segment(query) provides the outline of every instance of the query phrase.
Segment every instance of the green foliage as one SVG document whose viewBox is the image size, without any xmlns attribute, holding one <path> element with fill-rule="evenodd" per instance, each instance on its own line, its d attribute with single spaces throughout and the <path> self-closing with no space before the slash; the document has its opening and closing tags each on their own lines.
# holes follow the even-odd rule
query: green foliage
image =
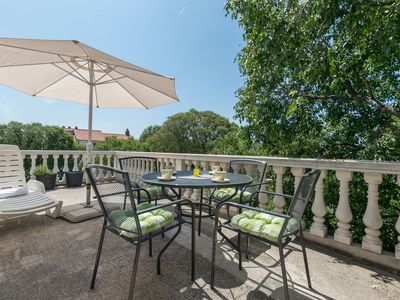
<svg viewBox="0 0 400 300">
<path fill-rule="evenodd" d="M 38 123 L 24 124 L 14 121 L 4 125 L 0 125 L 0 143 L 7 144 L 13 144 L 18 145 L 21 149 L 30 150 L 69 150 L 76 149 L 77 145 L 74 141 L 73 136 L 67 132 L 65 132 L 63 128 L 55 126 L 48 126 Z"/>
<path fill-rule="evenodd" d="M 49 175 L 53 174 L 52 171 L 46 166 L 44 165 L 40 165 L 36 167 L 34 171 L 34 175 L 37 176 L 45 175 Z"/>
<path fill-rule="evenodd" d="M 326 0 L 316 1 L 250 1 L 231 0 L 226 3 L 226 10 L 243 27 L 244 46 L 238 56 L 240 70 L 245 79 L 245 86 L 237 91 L 239 101 L 236 105 L 237 118 L 247 122 L 252 141 L 261 144 L 270 155 L 301 156 L 335 158 L 361 158 L 374 156 L 375 150 L 382 154 L 400 158 L 394 147 L 369 150 L 378 141 L 382 148 L 387 141 L 393 145 L 399 145 L 400 89 L 400 25 L 400 1 L 355 1 L 351 0 L 337 1 Z"/>
<path fill-rule="evenodd" d="M 94 148 L 95 151 L 114 151 L 118 150 L 121 151 L 149 151 L 149 146 L 144 141 L 143 143 L 133 138 L 129 138 L 125 140 L 119 139 L 115 137 L 107 137 L 105 141 L 97 143 Z"/>
<path fill-rule="evenodd" d="M 148 142 L 151 151 L 160 152 L 189 153 L 210 153 L 213 147 L 214 142 L 231 131 L 232 126 L 229 121 L 229 120 L 211 111 L 204 111 L 202 112 L 191 109 L 189 112 L 176 114 L 168 118 L 164 123 L 153 135 L 149 136 L 146 140 Z"/>
<path fill-rule="evenodd" d="M 244 86 L 237 91 L 238 101 L 235 107 L 237 119 L 246 123 L 247 134 L 240 136 L 243 145 L 249 145 L 248 149 L 256 149 L 258 154 L 301 157 L 369 159 L 400 161 L 400 1 L 382 0 L 363 1 L 359 0 L 281 1 L 231 0 L 226 3 L 226 11 L 243 29 L 244 45 L 237 58 L 240 70 L 245 80 Z M 383 222 L 381 238 L 385 248 L 392 251 L 396 242 L 395 223 L 400 212 L 399 189 L 393 176 L 385 176 L 380 188 L 380 206 Z M 362 218 L 366 209 L 367 186 L 361 174 L 355 173 L 349 185 L 349 197 L 353 218 L 351 229 L 355 241 L 360 242 L 365 234 Z M 339 182 L 333 172 L 329 172 L 324 181 L 324 197 L 327 207 L 326 224 L 332 236 L 337 226 L 335 214 L 339 199 Z M 294 179 L 287 173 L 284 179 L 284 191 L 290 194 Z M 225 143 L 222 147 L 241 154 L 242 150 Z M 312 222 L 312 213 L 308 209 L 305 220 L 308 227 Z"/>
<path fill-rule="evenodd" d="M 146 127 L 143 131 L 140 136 L 139 141 L 144 142 L 146 142 L 148 138 L 154 135 L 161 127 L 160 125 L 152 125 L 147 127 Z"/>
</svg>

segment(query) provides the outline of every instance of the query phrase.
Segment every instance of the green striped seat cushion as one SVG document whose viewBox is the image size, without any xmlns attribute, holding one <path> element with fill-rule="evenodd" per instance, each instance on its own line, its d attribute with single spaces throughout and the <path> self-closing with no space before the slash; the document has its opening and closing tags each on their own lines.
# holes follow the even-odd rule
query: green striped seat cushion
<svg viewBox="0 0 400 300">
<path fill-rule="evenodd" d="M 162 187 L 156 186 L 144 186 L 141 188 L 146 189 L 149 193 L 151 198 L 150 200 L 159 199 L 162 195 L 163 194 Z M 145 191 L 141 190 L 140 192 L 140 196 L 141 200 L 149 200 L 147 194 Z M 136 195 L 135 193 L 134 195 Z"/>
<path fill-rule="evenodd" d="M 265 238 L 272 241 L 277 242 L 285 219 L 281 217 L 277 217 L 270 214 L 256 211 L 249 210 L 233 217 L 232 216 L 231 223 L 232 227 L 251 234 Z M 297 220 L 290 218 L 285 233 L 286 234 L 293 232 L 298 228 L 297 224 Z"/>
<path fill-rule="evenodd" d="M 220 188 L 222 189 L 218 189 L 215 191 L 213 196 L 215 200 L 220 201 L 224 201 L 235 193 L 235 188 Z M 243 203 L 245 203 L 249 202 L 252 194 L 248 191 L 244 191 L 243 196 L 243 200 L 242 198 Z M 241 190 L 238 190 L 237 194 L 232 198 L 228 200 L 230 201 L 238 203 L 239 203 Z"/>
<path fill-rule="evenodd" d="M 162 209 L 156 209 L 156 210 L 138 215 L 141 230 L 143 235 L 153 232 L 172 223 L 174 219 L 174 215 L 170 212 Z M 133 211 L 129 209 L 130 210 L 115 210 L 109 214 L 108 218 L 111 223 L 116 227 L 120 229 L 121 235 L 133 238 L 138 236 L 137 232 L 137 228 L 135 220 L 133 216 Z M 154 206 L 149 203 L 142 203 L 137 206 L 137 211 L 140 211 Z"/>
</svg>

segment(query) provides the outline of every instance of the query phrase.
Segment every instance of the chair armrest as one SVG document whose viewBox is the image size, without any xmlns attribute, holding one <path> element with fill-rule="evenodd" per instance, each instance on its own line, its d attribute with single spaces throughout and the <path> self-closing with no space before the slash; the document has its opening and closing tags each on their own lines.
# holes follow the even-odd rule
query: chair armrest
<svg viewBox="0 0 400 300">
<path fill-rule="evenodd" d="M 228 202 L 221 202 L 221 203 L 217 205 L 216 212 L 217 217 L 219 214 L 219 212 L 222 206 L 226 206 L 228 205 L 233 207 L 242 208 L 249 210 L 256 211 L 269 214 L 275 216 L 280 217 L 285 219 L 289 219 L 292 217 L 291 216 L 272 211 L 269 211 L 261 208 L 248 206 L 249 205 L 240 204 L 235 202 L 231 202 L 227 201 Z"/>
<path fill-rule="evenodd" d="M 172 201 L 172 202 L 161 205 L 154 206 L 150 208 L 138 211 L 137 214 L 138 215 L 162 208 L 171 206 L 176 205 L 188 204 L 192 207 L 193 213 L 194 211 L 194 206 L 192 201 L 187 199 L 179 199 L 181 200 Z"/>
<path fill-rule="evenodd" d="M 45 193 L 45 188 L 43 183 L 39 181 L 31 179 L 27 182 L 27 186 L 28 190 L 31 190 L 36 192 Z"/>
<path fill-rule="evenodd" d="M 293 196 L 292 195 L 282 194 L 283 193 L 278 193 L 267 191 L 257 191 L 252 194 L 255 194 L 259 193 L 268 194 L 275 195 L 284 197 L 293 198 Z"/>
</svg>

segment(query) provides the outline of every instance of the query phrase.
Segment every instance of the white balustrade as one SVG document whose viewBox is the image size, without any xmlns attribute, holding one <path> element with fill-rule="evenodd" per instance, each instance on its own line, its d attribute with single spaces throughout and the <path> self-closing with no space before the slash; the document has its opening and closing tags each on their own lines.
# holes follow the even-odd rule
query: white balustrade
<svg viewBox="0 0 400 300">
<path fill-rule="evenodd" d="M 314 214 L 313 218 L 314 222 L 312 224 L 310 228 L 310 232 L 315 235 L 322 237 L 325 237 L 327 234 L 327 228 L 324 222 L 325 222 L 326 208 L 323 197 L 323 181 L 326 176 L 326 170 L 322 170 L 319 179 L 316 184 L 315 189 L 315 194 L 313 203 L 311 209 L 313 214 Z"/>
<path fill-rule="evenodd" d="M 276 176 L 276 182 L 275 189 L 276 193 L 283 194 L 283 174 L 285 173 L 286 167 L 277 166 L 273 166 L 273 171 L 275 172 Z M 273 200 L 274 206 L 274 210 L 277 212 L 282 213 L 285 205 L 285 201 L 284 197 L 276 195 L 275 195 Z"/>
<path fill-rule="evenodd" d="M 183 153 L 164 153 L 108 151 L 94 151 L 93 158 L 100 159 L 99 163 L 119 168 L 118 158 L 132 156 L 143 156 L 157 158 L 161 168 L 171 164 L 177 170 L 191 170 L 192 164 L 199 166 L 200 164 L 205 170 L 210 165 L 220 165 L 223 170 L 227 170 L 229 161 L 235 159 L 255 159 L 265 161 L 272 167 L 276 177 L 275 191 L 283 194 L 283 177 L 286 170 L 290 169 L 295 179 L 294 183 L 295 189 L 298 185 L 301 177 L 307 169 L 323 169 L 320 178 L 316 185 L 314 201 L 311 208 L 313 215 L 313 222 L 310 228 L 310 233 L 324 239 L 327 235 L 327 229 L 324 223 L 327 212 L 324 196 L 324 179 L 327 175 L 328 170 L 335 172 L 340 184 L 339 189 L 339 201 L 335 211 L 337 226 L 332 243 L 340 243 L 351 245 L 353 241 L 350 225 L 353 218 L 349 201 L 349 182 L 351 181 L 353 172 L 361 172 L 368 185 L 368 195 L 365 200 L 367 204 L 367 208 L 363 217 L 363 221 L 365 225 L 365 235 L 362 241 L 362 249 L 379 254 L 382 253 L 382 242 L 379 236 L 386 233 L 381 231 L 382 227 L 382 218 L 380 214 L 378 188 L 382 180 L 382 174 L 397 175 L 397 181 L 400 186 L 400 162 L 345 160 L 307 159 L 299 159 L 276 157 L 220 155 L 189 154 Z M 64 162 L 63 172 L 68 170 L 68 156 L 73 157 L 73 170 L 77 170 L 80 157 L 85 166 L 87 161 L 86 151 L 25 150 L 21 153 L 31 160 L 31 169 L 27 170 L 32 176 L 36 166 L 36 158 L 40 155 L 43 159 L 43 164 L 47 164 L 47 158 L 51 155 L 55 159 L 54 171 L 59 168 L 58 163 L 58 158 L 63 156 Z M 277 196 L 273 198 L 274 210 L 283 213 L 285 205 L 285 199 Z M 400 261 L 400 215 L 395 226 L 398 237 L 398 241 L 395 247 L 395 257 Z M 140 168 L 141 172 L 147 173 L 154 169 L 152 162 L 145 161 L 140 165 L 132 165 L 131 168 Z M 183 198 L 198 199 L 198 190 L 186 189 L 183 194 Z M 242 165 L 248 174 L 254 171 L 250 166 Z M 259 204 L 264 207 L 265 202 Z M 239 170 L 234 168 L 235 173 Z"/>
<path fill-rule="evenodd" d="M 380 238 L 380 228 L 382 227 L 383 223 L 379 210 L 378 197 L 378 188 L 383 179 L 383 175 L 376 173 L 364 173 L 364 178 L 368 185 L 368 199 L 367 208 L 363 218 L 364 225 L 366 226 L 365 230 L 366 234 L 363 238 L 362 243 L 362 248 L 373 252 L 380 253 L 382 252 L 382 242 Z"/>
<path fill-rule="evenodd" d="M 336 171 L 336 177 L 340 180 L 339 197 L 339 202 L 336 211 L 335 215 L 337 219 L 337 223 L 338 227 L 335 232 L 334 239 L 342 243 L 350 245 L 352 242 L 352 235 L 349 229 L 353 216 L 350 207 L 348 195 L 349 195 L 349 182 L 352 178 L 352 172 L 346 171 Z"/>
</svg>

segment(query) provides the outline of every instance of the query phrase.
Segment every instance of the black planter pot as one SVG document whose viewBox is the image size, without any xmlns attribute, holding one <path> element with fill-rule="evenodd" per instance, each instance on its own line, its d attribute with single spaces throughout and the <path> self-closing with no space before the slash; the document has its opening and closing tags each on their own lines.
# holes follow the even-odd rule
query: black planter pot
<svg viewBox="0 0 400 300">
<path fill-rule="evenodd" d="M 73 171 L 71 172 L 66 172 L 66 183 L 68 187 L 75 187 L 80 186 L 82 185 L 83 177 L 83 171 Z"/>
<path fill-rule="evenodd" d="M 57 174 L 51 174 L 49 175 L 36 175 L 36 179 L 44 184 L 46 190 L 54 189 L 55 185 Z"/>
</svg>

